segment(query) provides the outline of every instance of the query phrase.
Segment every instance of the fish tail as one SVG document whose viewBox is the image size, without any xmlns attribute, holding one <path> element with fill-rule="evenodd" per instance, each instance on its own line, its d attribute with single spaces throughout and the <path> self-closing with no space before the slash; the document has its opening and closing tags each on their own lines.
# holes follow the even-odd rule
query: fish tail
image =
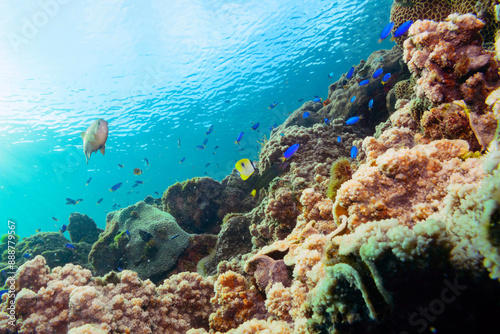
<svg viewBox="0 0 500 334">
<path fill-rule="evenodd" d="M 394 37 L 394 36 L 389 39 L 391 40 L 389 41 L 394 42 L 396 37 Z"/>
<path fill-rule="evenodd" d="M 286 159 L 287 158 L 283 157 L 278 158 L 283 162 L 286 160 Z"/>
<path fill-rule="evenodd" d="M 378 41 L 379 44 L 384 40 L 380 38 Z"/>
</svg>

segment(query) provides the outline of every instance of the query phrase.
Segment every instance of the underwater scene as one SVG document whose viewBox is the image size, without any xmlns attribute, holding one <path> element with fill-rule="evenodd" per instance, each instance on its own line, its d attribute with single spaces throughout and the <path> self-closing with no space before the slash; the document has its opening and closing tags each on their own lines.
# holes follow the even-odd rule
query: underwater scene
<svg viewBox="0 0 500 334">
<path fill-rule="evenodd" d="M 4 1 L 0 5 L 0 223 L 0 334 L 83 334 L 230 333 L 234 334 L 417 333 L 499 333 L 500 302 L 500 5 L 498 0 L 464 1 L 416 0 L 283 1 L 79 0 Z"/>
</svg>

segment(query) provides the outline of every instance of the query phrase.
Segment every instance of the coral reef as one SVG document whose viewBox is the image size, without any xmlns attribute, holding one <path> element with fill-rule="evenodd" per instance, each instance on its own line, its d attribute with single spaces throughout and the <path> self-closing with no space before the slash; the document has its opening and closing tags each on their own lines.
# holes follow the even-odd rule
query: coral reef
<svg viewBox="0 0 500 334">
<path fill-rule="evenodd" d="M 453 14 L 448 17 L 447 22 L 437 22 L 425 20 L 414 22 L 409 31 L 409 37 L 404 44 L 404 57 L 410 71 L 417 76 L 416 89 L 417 96 L 429 99 L 433 104 L 448 103 L 458 100 L 464 100 L 474 113 L 482 114 L 486 108 L 485 99 L 496 87 L 499 81 L 498 66 L 491 52 L 486 51 L 481 47 L 482 39 L 479 33 L 484 23 L 471 14 L 463 15 Z"/>
<path fill-rule="evenodd" d="M 177 183 L 169 187 L 162 197 L 163 210 L 174 216 L 180 227 L 189 233 L 201 233 L 218 234 L 222 220 L 226 214 L 239 211 L 242 212 L 249 211 L 253 205 L 253 199 L 247 195 L 252 191 L 247 184 L 243 182 L 239 176 L 231 174 L 220 183 L 208 177 L 194 178 L 181 183 Z"/>
<path fill-rule="evenodd" d="M 328 185 L 327 194 L 326 192 L 327 197 L 334 201 L 336 197 L 338 190 L 343 183 L 348 180 L 352 178 L 352 169 L 351 164 L 347 158 L 343 157 L 336 160 L 332 165 L 330 171 L 331 177 Z"/>
<path fill-rule="evenodd" d="M 165 278 L 169 272 L 174 268 L 181 253 L 188 247 L 190 235 L 182 230 L 171 215 L 161 211 L 141 201 L 129 207 L 108 214 L 105 231 L 100 236 L 99 240 L 93 245 L 88 259 L 94 267 L 97 275 L 103 275 L 112 270 L 128 269 L 137 272 L 141 279 L 149 278 L 156 283 Z M 131 217 L 132 212 L 136 212 L 138 218 Z M 144 235 L 152 236 L 145 240 Z"/>
<path fill-rule="evenodd" d="M 67 227 L 67 230 L 70 235 L 71 242 L 85 242 L 91 244 L 95 243 L 99 239 L 99 234 L 103 232 L 103 230 L 97 227 L 96 223 L 89 217 L 87 215 L 78 213 L 71 213 L 69 219 L 69 223 Z"/>
<path fill-rule="evenodd" d="M 482 34 L 487 45 L 491 45 L 494 41 L 495 33 L 499 27 L 498 22 L 495 18 L 495 10 L 496 1 L 474 1 L 470 0 L 460 1 L 432 0 L 394 0 L 393 4 L 391 8 L 390 21 L 395 23 L 394 30 L 406 21 L 411 20 L 414 22 L 418 20 L 432 20 L 437 22 L 445 20 L 450 14 L 455 13 L 463 14 L 472 13 L 478 16 L 484 22 L 486 22 L 486 28 L 484 28 Z M 401 47 L 407 35 L 407 33 L 395 41 Z"/>
<path fill-rule="evenodd" d="M 7 309 L 7 302 L 0 305 L 0 332 L 33 333 L 43 334 L 47 333 L 84 333 L 84 330 L 98 329 L 105 333 L 186 333 L 189 328 L 208 328 L 208 319 L 214 308 L 209 301 L 214 295 L 213 281 L 203 278 L 195 273 L 183 273 L 172 277 L 157 287 L 148 280 L 143 281 L 138 278 L 136 273 L 126 270 L 117 274 L 111 274 L 104 278 L 92 278 L 90 271 L 71 264 L 56 268 L 50 273 L 44 258 L 39 256 L 22 266 L 16 276 L 20 290 L 16 297 L 16 316 L 18 320 L 14 328 L 7 323 L 5 316 Z"/>
<path fill-rule="evenodd" d="M 84 242 L 74 243 L 75 250 L 67 248 L 65 245 L 71 242 L 58 232 L 42 232 L 23 239 L 16 245 L 15 252 L 15 266 L 17 267 L 36 256 L 41 255 L 45 257 L 50 268 L 61 266 L 68 263 L 78 264 L 85 268 L 91 268 L 88 259 L 88 255 L 92 246 Z M 2 259 L 0 263 L 0 267 L 6 267 L 8 260 L 8 252 L 4 251 L 2 255 Z"/>
</svg>

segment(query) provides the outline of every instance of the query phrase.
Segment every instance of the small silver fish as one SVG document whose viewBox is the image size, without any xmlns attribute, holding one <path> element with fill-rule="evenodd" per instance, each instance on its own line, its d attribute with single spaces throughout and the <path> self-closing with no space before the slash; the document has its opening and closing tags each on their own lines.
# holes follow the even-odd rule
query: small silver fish
<svg viewBox="0 0 500 334">
<path fill-rule="evenodd" d="M 89 126 L 86 131 L 81 133 L 81 135 L 83 142 L 83 148 L 86 158 L 87 165 L 91 154 L 99 150 L 104 156 L 105 150 L 105 145 L 108 135 L 108 123 L 103 119 L 98 119 Z"/>
</svg>

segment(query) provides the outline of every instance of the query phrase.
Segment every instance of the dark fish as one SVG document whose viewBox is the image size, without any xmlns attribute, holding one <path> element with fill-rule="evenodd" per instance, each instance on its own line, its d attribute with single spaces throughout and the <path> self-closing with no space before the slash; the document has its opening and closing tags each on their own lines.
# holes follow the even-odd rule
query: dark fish
<svg viewBox="0 0 500 334">
<path fill-rule="evenodd" d="M 210 166 L 210 162 L 208 162 L 205 166 L 205 168 L 209 166 Z"/>
<path fill-rule="evenodd" d="M 252 125 L 251 129 L 252 127 L 252 130 L 257 130 L 258 126 L 259 128 L 260 123 L 254 123 L 256 124 Z"/>
<path fill-rule="evenodd" d="M 230 103 L 232 101 L 229 100 L 225 100 L 225 103 Z"/>
<path fill-rule="evenodd" d="M 268 110 L 269 109 L 271 109 L 277 106 L 278 103 L 275 101 L 269 106 Z"/>
<path fill-rule="evenodd" d="M 109 189 L 111 193 L 112 192 L 113 192 L 117 190 L 121 187 L 122 183 L 120 183 L 122 182 L 118 183 L 113 186 Z"/>
<path fill-rule="evenodd" d="M 147 158 L 145 156 L 144 160 L 146 163 L 149 168 L 149 162 Z"/>
<path fill-rule="evenodd" d="M 186 157 L 183 157 L 179 162 L 179 163 L 183 163 L 185 161 Z"/>
<path fill-rule="evenodd" d="M 89 184 L 92 179 L 92 177 L 91 177 L 87 180 L 86 185 L 87 186 Z"/>
<path fill-rule="evenodd" d="M 76 205 L 77 203 L 78 202 L 70 198 L 66 198 L 66 204 L 69 205 Z"/>
<path fill-rule="evenodd" d="M 140 237 L 141 237 L 144 242 L 147 242 L 154 238 L 153 237 L 150 233 L 142 230 L 139 230 Z"/>
<path fill-rule="evenodd" d="M 208 142 L 208 138 L 205 138 L 203 142 L 203 145 L 206 145 Z"/>
<path fill-rule="evenodd" d="M 77 199 L 76 202 L 77 204 L 82 201 L 84 200 L 82 199 Z"/>
<path fill-rule="evenodd" d="M 214 125 L 211 125 L 207 131 L 206 130 L 206 135 L 209 135 L 213 130 Z"/>
<path fill-rule="evenodd" d="M 289 163 L 285 161 L 274 165 L 265 170 L 256 182 L 254 186 L 254 188 L 251 193 L 253 195 L 251 196 L 255 196 L 259 190 L 265 187 L 275 178 L 283 173 L 289 165 Z"/>
<path fill-rule="evenodd" d="M 65 247 L 69 249 L 76 250 L 76 248 L 73 244 L 69 243 L 67 243 L 66 242 Z"/>
<path fill-rule="evenodd" d="M 97 202 L 97 204 L 100 204 L 102 202 L 103 198 L 100 198 Z"/>
<path fill-rule="evenodd" d="M 300 102 L 304 101 L 304 99 L 302 98 L 297 101 Z"/>
<path fill-rule="evenodd" d="M 205 149 L 205 146 L 202 145 L 198 145 L 197 147 L 196 145 L 196 149 L 200 150 Z"/>
<path fill-rule="evenodd" d="M 169 239 L 172 240 L 178 237 L 180 234 L 176 234 Z"/>
<path fill-rule="evenodd" d="M 125 166 L 122 164 L 118 164 L 119 167 L 122 168 Z"/>
<path fill-rule="evenodd" d="M 218 144 L 214 149 L 215 151 L 218 147 L 219 148 Z"/>
<path fill-rule="evenodd" d="M 67 225 L 63 224 L 60 229 L 60 232 L 63 233 L 67 230 Z"/>
<path fill-rule="evenodd" d="M 133 174 L 137 176 L 137 175 L 141 175 L 143 173 L 141 169 L 139 168 L 134 168 L 133 173 Z"/>
<path fill-rule="evenodd" d="M 155 194 L 160 195 L 156 190 L 155 193 Z"/>
<path fill-rule="evenodd" d="M 181 148 L 181 140 L 179 137 L 178 142 L 178 147 Z"/>
<path fill-rule="evenodd" d="M 53 217 L 51 218 L 55 221 L 58 221 L 59 219 L 55 217 Z"/>
</svg>

